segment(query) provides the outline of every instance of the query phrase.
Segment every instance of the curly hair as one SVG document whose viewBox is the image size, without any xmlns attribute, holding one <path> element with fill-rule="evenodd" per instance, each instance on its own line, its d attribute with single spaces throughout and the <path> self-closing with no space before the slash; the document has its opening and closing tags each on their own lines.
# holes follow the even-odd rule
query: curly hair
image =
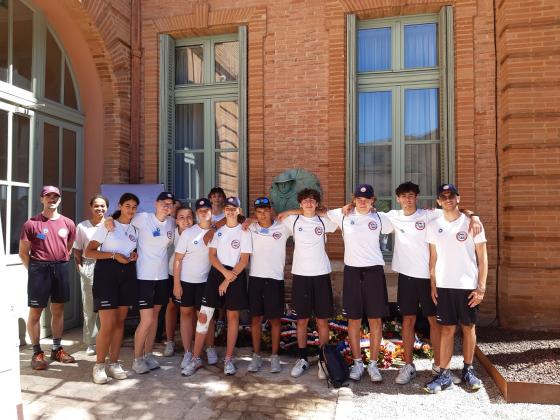
<svg viewBox="0 0 560 420">
<path fill-rule="evenodd" d="M 308 198 L 314 199 L 318 204 L 321 200 L 321 196 L 319 192 L 319 191 L 310 188 L 306 188 L 298 192 L 297 197 L 297 201 L 300 203 L 304 200 Z"/>
</svg>

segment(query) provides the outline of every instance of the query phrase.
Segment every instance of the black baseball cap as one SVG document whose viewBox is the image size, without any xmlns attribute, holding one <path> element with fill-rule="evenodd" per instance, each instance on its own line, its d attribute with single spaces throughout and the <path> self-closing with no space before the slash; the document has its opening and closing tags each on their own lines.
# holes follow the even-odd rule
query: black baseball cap
<svg viewBox="0 0 560 420">
<path fill-rule="evenodd" d="M 438 197 L 444 193 L 445 192 L 450 192 L 456 195 L 460 195 L 455 185 L 451 184 L 443 184 L 438 187 L 437 195 Z"/>
<path fill-rule="evenodd" d="M 197 210 L 201 208 L 212 208 L 212 206 L 209 199 L 208 199 L 204 197 L 198 199 L 195 204 L 195 210 Z"/>
<path fill-rule="evenodd" d="M 238 208 L 242 206 L 241 205 L 239 198 L 234 196 L 231 196 L 227 198 L 225 202 L 225 206 L 233 206 Z"/>
<path fill-rule="evenodd" d="M 367 198 L 370 199 L 374 197 L 374 191 L 373 187 L 369 184 L 360 184 L 356 186 L 354 193 L 354 197 L 358 198 L 359 197 Z"/>
<path fill-rule="evenodd" d="M 257 208 L 270 208 L 271 206 L 271 202 L 269 198 L 267 197 L 258 197 L 254 202 L 254 207 Z"/>
<path fill-rule="evenodd" d="M 160 201 L 169 200 L 175 201 L 175 199 L 174 195 L 170 192 L 161 192 L 158 196 L 156 201 Z"/>
</svg>

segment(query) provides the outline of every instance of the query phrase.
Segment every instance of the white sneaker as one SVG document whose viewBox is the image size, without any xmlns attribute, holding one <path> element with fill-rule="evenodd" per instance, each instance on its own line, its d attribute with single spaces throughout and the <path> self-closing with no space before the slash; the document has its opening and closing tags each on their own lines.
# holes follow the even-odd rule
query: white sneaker
<svg viewBox="0 0 560 420">
<path fill-rule="evenodd" d="M 396 383 L 401 385 L 408 384 L 416 375 L 416 370 L 414 364 L 406 364 L 400 369 L 395 381 Z"/>
<path fill-rule="evenodd" d="M 95 363 L 93 367 L 92 375 L 93 381 L 94 383 L 99 384 L 104 384 L 108 382 L 109 380 L 105 370 L 106 365 L 104 364 L 106 363 Z"/>
<path fill-rule="evenodd" d="M 174 341 L 166 341 L 165 344 L 165 348 L 163 352 L 163 356 L 168 357 L 170 357 L 174 355 L 175 345 Z"/>
<path fill-rule="evenodd" d="M 218 355 L 215 347 L 208 347 L 207 349 L 206 347 L 207 361 L 208 365 L 215 365 L 218 361 Z"/>
<path fill-rule="evenodd" d="M 132 369 L 138 374 L 141 374 L 148 373 L 150 370 L 146 362 L 143 357 L 139 357 L 141 358 L 135 358 L 132 365 Z"/>
<path fill-rule="evenodd" d="M 233 359 L 225 359 L 224 362 L 224 374 L 227 375 L 233 375 L 235 374 L 237 370 L 233 362 Z"/>
<path fill-rule="evenodd" d="M 186 351 L 184 354 L 180 367 L 183 369 L 187 366 L 192 359 L 193 355 L 190 351 Z"/>
<path fill-rule="evenodd" d="M 180 373 L 184 376 L 192 376 L 201 366 L 202 368 L 202 358 L 198 357 L 190 360 L 190 361 L 187 365 Z"/>
<path fill-rule="evenodd" d="M 440 374 L 441 372 L 441 368 L 433 363 L 432 366 L 432 370 L 431 372 L 432 376 L 436 376 Z M 456 385 L 460 384 L 462 381 L 462 379 L 458 377 L 450 370 L 449 372 L 453 382 Z"/>
<path fill-rule="evenodd" d="M 107 371 L 107 375 L 110 377 L 120 380 L 126 379 L 127 375 L 120 363 L 116 362 L 117 363 L 112 363 L 108 365 Z"/>
<path fill-rule="evenodd" d="M 296 378 L 302 375 L 305 371 L 309 369 L 309 362 L 304 359 L 299 359 L 294 366 L 291 371 L 291 376 L 295 378 Z"/>
<path fill-rule="evenodd" d="M 281 372 L 281 364 L 280 359 L 278 355 L 272 355 L 271 358 L 271 363 L 270 372 L 273 373 L 277 373 Z"/>
<path fill-rule="evenodd" d="M 154 357 L 152 353 L 146 353 L 144 356 L 144 360 L 149 369 L 152 370 L 160 368 L 160 366 L 156 359 Z"/>
<path fill-rule="evenodd" d="M 261 356 L 255 353 L 253 353 L 252 358 L 249 364 L 248 368 L 248 372 L 250 372 L 254 373 L 259 371 L 262 366 L 262 360 Z"/>
<path fill-rule="evenodd" d="M 318 379 L 323 380 L 327 378 L 326 373 L 325 373 L 327 368 L 326 367 L 326 366 L 322 361 L 318 361 Z"/>
<path fill-rule="evenodd" d="M 351 379 L 357 381 L 359 381 L 364 373 L 365 367 L 362 361 L 354 361 L 354 362 L 350 370 L 349 377 Z"/>
<path fill-rule="evenodd" d="M 85 352 L 87 356 L 91 356 L 96 355 L 96 350 L 95 346 L 88 346 Z"/>
<path fill-rule="evenodd" d="M 367 370 L 369 375 L 372 382 L 380 382 L 382 381 L 382 377 L 380 372 L 378 368 L 375 363 L 376 362 L 370 362 L 368 365 Z"/>
</svg>

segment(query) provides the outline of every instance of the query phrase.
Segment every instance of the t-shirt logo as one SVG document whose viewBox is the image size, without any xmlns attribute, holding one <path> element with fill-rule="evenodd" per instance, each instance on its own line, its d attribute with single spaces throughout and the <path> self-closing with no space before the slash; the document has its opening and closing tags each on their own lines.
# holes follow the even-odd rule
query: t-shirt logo
<svg viewBox="0 0 560 420">
<path fill-rule="evenodd" d="M 232 248 L 237 249 L 240 247 L 240 243 L 239 240 L 233 240 L 231 243 Z"/>
<path fill-rule="evenodd" d="M 462 242 L 466 240 L 468 236 L 467 232 L 461 231 L 456 234 L 456 238 L 457 240 Z"/>
<path fill-rule="evenodd" d="M 316 227 L 315 229 L 315 233 L 318 235 L 322 235 L 323 234 L 323 230 L 322 227 Z"/>
<path fill-rule="evenodd" d="M 128 236 L 130 241 L 135 242 L 136 242 L 136 238 L 133 234 L 129 234 Z"/>
<path fill-rule="evenodd" d="M 302 232 L 300 231 L 303 231 L 303 229 L 304 228 L 300 227 L 299 226 L 298 231 Z"/>
<path fill-rule="evenodd" d="M 221 237 L 222 235 L 222 233 L 220 232 L 218 232 L 218 237 Z"/>
<path fill-rule="evenodd" d="M 371 230 L 376 230 L 377 228 L 377 223 L 374 221 L 370 221 L 368 224 L 368 228 Z"/>
<path fill-rule="evenodd" d="M 43 231 L 44 234 L 47 234 L 49 232 L 48 228 L 44 228 Z"/>
<path fill-rule="evenodd" d="M 274 239 L 278 240 L 279 239 L 283 236 L 282 235 L 280 232 L 274 232 L 276 233 L 272 233 L 274 234 L 272 235 Z"/>
<path fill-rule="evenodd" d="M 171 239 L 172 237 L 172 232 L 170 231 L 168 231 L 167 234 L 168 239 Z"/>
<path fill-rule="evenodd" d="M 197 245 L 198 243 L 198 242 L 196 239 L 193 243 L 195 244 L 193 245 Z"/>
<path fill-rule="evenodd" d="M 68 230 L 66 228 L 62 228 L 58 230 L 58 235 L 62 238 L 66 238 L 68 234 Z"/>
<path fill-rule="evenodd" d="M 350 225 L 354 225 L 355 223 L 352 219 L 350 222 Z"/>
<path fill-rule="evenodd" d="M 424 230 L 425 228 L 425 222 L 423 221 L 417 221 L 415 224 L 415 228 L 418 230 Z"/>
<path fill-rule="evenodd" d="M 438 230 L 438 233 L 442 233 L 443 231 L 442 227 L 441 229 L 440 227 Z"/>
</svg>

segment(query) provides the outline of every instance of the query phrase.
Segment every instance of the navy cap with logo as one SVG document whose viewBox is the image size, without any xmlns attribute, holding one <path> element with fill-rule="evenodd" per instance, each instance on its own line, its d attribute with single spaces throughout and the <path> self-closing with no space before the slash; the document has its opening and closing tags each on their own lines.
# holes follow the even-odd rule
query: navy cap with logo
<svg viewBox="0 0 560 420">
<path fill-rule="evenodd" d="M 374 197 L 374 191 L 373 187 L 369 184 L 360 184 L 356 186 L 354 193 L 354 197 L 358 198 L 359 197 L 367 198 L 370 199 Z"/>
<path fill-rule="evenodd" d="M 225 206 L 228 206 L 241 207 L 241 204 L 239 198 L 234 196 L 231 196 L 227 198 L 225 202 Z"/>
<path fill-rule="evenodd" d="M 456 195 L 460 195 L 455 185 L 451 184 L 443 184 L 438 187 L 437 195 L 439 196 L 446 192 L 450 192 Z"/>
<path fill-rule="evenodd" d="M 270 208 L 271 206 L 271 202 L 269 198 L 267 197 L 258 197 L 254 202 L 254 207 L 257 208 Z"/>
<path fill-rule="evenodd" d="M 175 201 L 174 195 L 170 192 L 161 192 L 158 196 L 156 201 L 171 200 Z"/>
<path fill-rule="evenodd" d="M 201 208 L 212 208 L 212 206 L 209 199 L 205 198 L 199 198 L 196 202 L 195 206 L 195 210 L 197 210 Z"/>
</svg>

